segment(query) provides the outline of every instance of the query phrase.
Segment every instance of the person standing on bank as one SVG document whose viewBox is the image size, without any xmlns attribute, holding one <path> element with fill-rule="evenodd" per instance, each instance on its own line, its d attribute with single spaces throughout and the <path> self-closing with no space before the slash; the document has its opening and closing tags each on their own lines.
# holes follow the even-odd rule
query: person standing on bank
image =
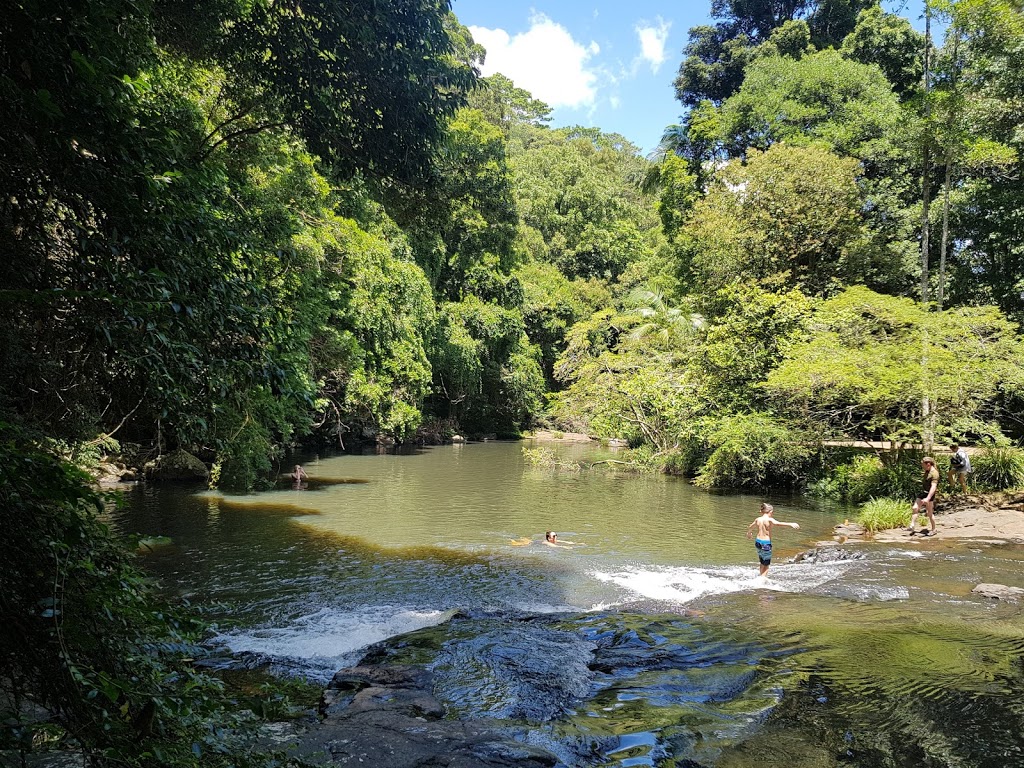
<svg viewBox="0 0 1024 768">
<path fill-rule="evenodd" d="M 761 503 L 760 508 L 761 514 L 749 525 L 746 534 L 748 539 L 753 537 L 755 526 L 757 530 L 757 534 L 754 540 L 760 566 L 759 576 L 764 576 L 767 572 L 771 563 L 772 549 L 771 530 L 774 525 L 780 525 L 798 529 L 800 524 L 775 520 L 773 516 L 774 509 L 772 505 L 767 503 Z"/>
<path fill-rule="evenodd" d="M 959 484 L 964 494 L 968 494 L 967 480 L 967 476 L 971 471 L 971 466 L 969 456 L 964 448 L 955 443 L 950 446 L 952 454 L 950 458 L 950 468 L 948 474 L 948 483 L 955 488 L 958 476 Z"/>
<path fill-rule="evenodd" d="M 936 500 L 938 483 L 940 478 L 940 474 L 932 457 L 926 455 L 922 460 L 923 477 L 921 490 L 912 506 L 913 512 L 908 530 L 911 536 L 915 535 L 914 527 L 918 516 L 923 509 L 926 514 L 930 524 L 930 529 L 923 529 L 920 533 L 925 536 L 934 535 L 936 528 L 934 517 L 934 504 Z"/>
</svg>

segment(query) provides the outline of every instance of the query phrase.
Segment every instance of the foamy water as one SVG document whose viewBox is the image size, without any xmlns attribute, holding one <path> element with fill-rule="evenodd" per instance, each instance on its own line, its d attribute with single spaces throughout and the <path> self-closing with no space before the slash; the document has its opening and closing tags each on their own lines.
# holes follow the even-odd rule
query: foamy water
<svg viewBox="0 0 1024 768">
<path fill-rule="evenodd" d="M 636 596 L 680 605 L 684 605 L 703 597 L 758 590 L 769 590 L 783 592 L 811 592 L 846 574 L 856 566 L 853 561 L 829 564 L 798 564 L 773 566 L 766 577 L 759 576 L 757 570 L 749 566 L 709 567 L 660 567 L 633 565 L 619 571 L 610 572 L 594 571 L 592 576 L 601 581 L 615 584 Z"/>
<path fill-rule="evenodd" d="M 274 660 L 296 663 L 306 673 L 326 679 L 339 669 L 353 664 L 368 646 L 395 636 L 441 623 L 449 619 L 454 611 L 420 610 L 397 606 L 379 605 L 353 611 L 325 607 L 315 612 L 298 617 L 282 625 L 235 629 L 215 636 L 212 641 L 235 654 L 247 653 Z"/>
</svg>

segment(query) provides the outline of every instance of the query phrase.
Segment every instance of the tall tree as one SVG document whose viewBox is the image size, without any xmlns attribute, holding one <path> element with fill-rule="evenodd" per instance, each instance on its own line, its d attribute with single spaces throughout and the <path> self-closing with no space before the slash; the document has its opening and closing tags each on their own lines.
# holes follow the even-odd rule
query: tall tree
<svg viewBox="0 0 1024 768">
<path fill-rule="evenodd" d="M 738 89 L 743 79 L 743 70 L 753 57 L 755 47 L 768 41 L 774 31 L 789 21 L 802 20 L 806 22 L 811 41 L 818 49 L 838 45 L 854 28 L 858 12 L 876 4 L 876 0 L 712 0 L 711 16 L 719 21 L 714 25 L 694 27 L 690 31 L 690 41 L 684 51 L 685 57 L 680 66 L 675 83 L 677 97 L 685 106 L 694 107 L 706 99 L 719 104 Z"/>
</svg>

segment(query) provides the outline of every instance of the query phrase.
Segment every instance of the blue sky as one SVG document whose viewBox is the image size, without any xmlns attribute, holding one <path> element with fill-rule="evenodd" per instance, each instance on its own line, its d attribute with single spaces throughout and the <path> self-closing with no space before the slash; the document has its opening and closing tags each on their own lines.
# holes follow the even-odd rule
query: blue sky
<svg viewBox="0 0 1024 768">
<path fill-rule="evenodd" d="M 711 0 L 538 0 L 453 0 L 452 7 L 462 24 L 470 28 L 476 41 L 489 51 L 483 74 L 500 72 L 553 108 L 552 126 L 580 124 L 622 134 L 646 153 L 655 148 L 666 125 L 678 122 L 683 107 L 675 100 L 673 84 L 690 27 L 713 22 L 708 16 Z M 883 4 L 890 10 L 921 4 L 897 0 Z"/>
</svg>

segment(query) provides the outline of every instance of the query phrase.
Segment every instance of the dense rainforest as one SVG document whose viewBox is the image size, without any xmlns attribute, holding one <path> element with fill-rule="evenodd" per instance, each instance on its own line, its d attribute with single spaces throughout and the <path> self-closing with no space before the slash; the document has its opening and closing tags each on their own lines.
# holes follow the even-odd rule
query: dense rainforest
<svg viewBox="0 0 1024 768">
<path fill-rule="evenodd" d="M 539 426 L 629 440 L 635 464 L 683 474 L 704 487 L 789 484 L 849 494 L 822 474 L 844 459 L 824 454 L 825 444 L 863 438 L 924 447 L 950 440 L 989 444 L 992 483 L 1021 462 L 1008 445 L 1024 432 L 1024 227 L 1024 14 L 1013 0 L 933 0 L 923 11 L 943 42 L 869 0 L 712 1 L 715 24 L 692 29 L 674 84 L 684 115 L 648 158 L 624 137 L 590 127 L 551 128 L 551 109 L 502 75 L 479 76 L 485 53 L 443 0 L 289 0 L 13 0 L 0 15 L 0 249 L 0 338 L 0 492 L 8 567 L 2 577 L 5 747 L 27 750 L 63 738 L 112 765 L 243 764 L 224 750 L 232 727 L 210 728 L 221 703 L 217 681 L 186 670 L 193 625 L 152 605 L 144 582 L 95 518 L 103 503 L 77 468 L 114 456 L 140 467 L 180 448 L 201 458 L 222 488 L 264 488 L 285 452 L 302 444 L 408 443 L 487 434 L 510 437 Z M 875 458 L 882 487 L 907 479 Z"/>
</svg>

